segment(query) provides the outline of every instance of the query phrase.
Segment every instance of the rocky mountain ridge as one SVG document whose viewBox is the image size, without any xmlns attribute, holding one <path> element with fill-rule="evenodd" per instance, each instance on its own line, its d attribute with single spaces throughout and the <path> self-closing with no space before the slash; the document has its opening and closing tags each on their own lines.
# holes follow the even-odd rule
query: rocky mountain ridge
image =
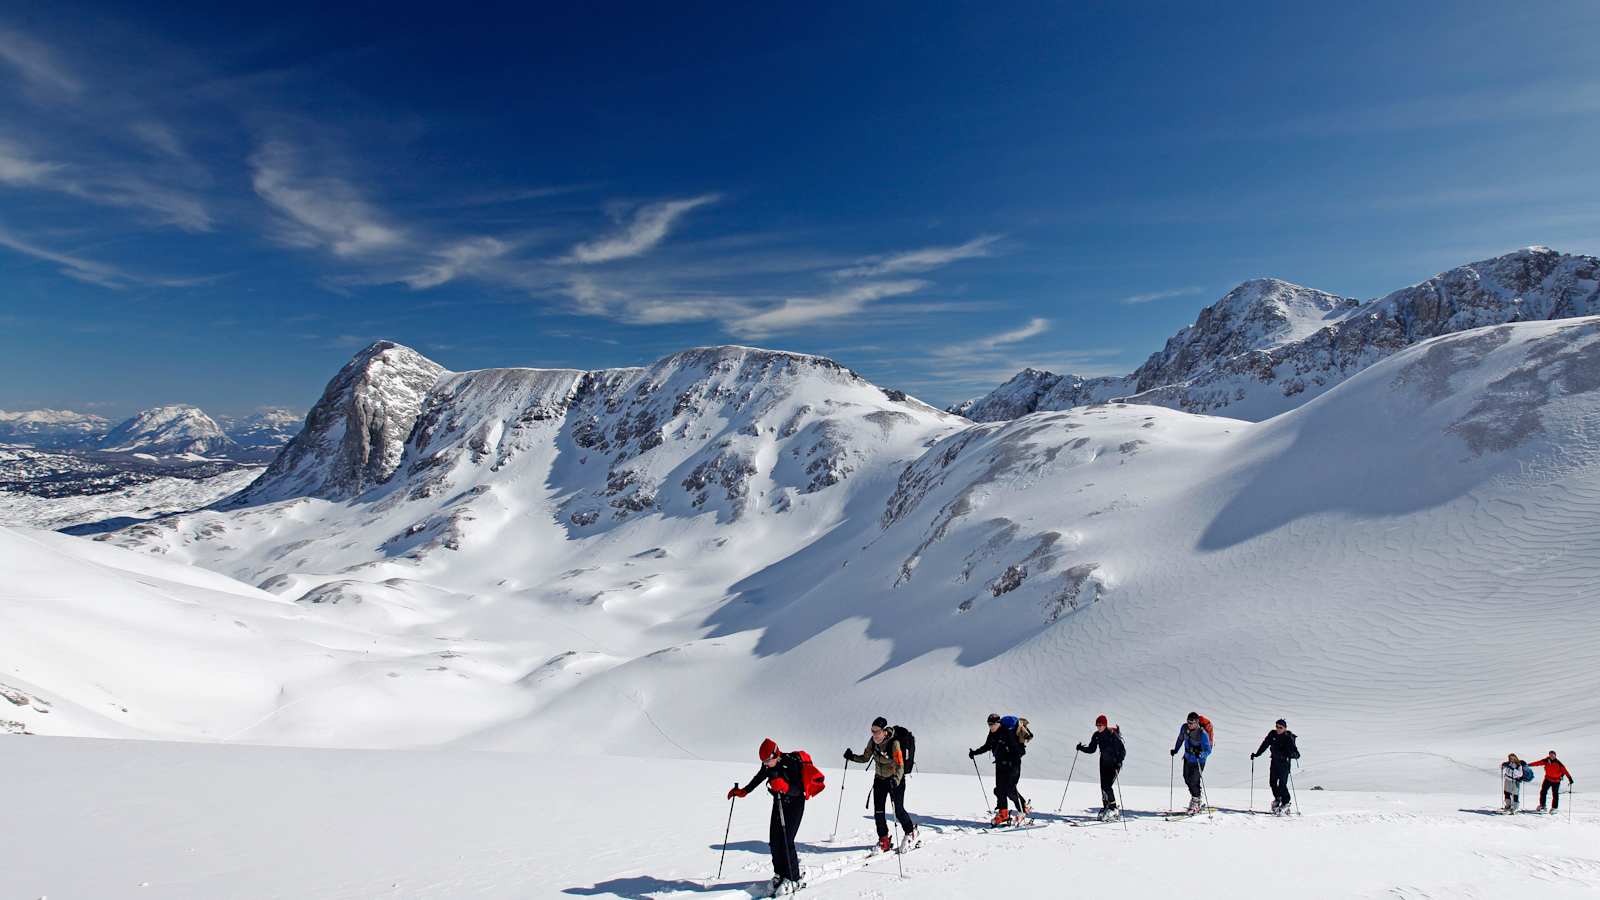
<svg viewBox="0 0 1600 900">
<path fill-rule="evenodd" d="M 1026 369 L 990 394 L 951 407 L 951 411 L 978 421 L 1001 421 L 1039 411 L 1058 410 L 1113 400 L 1261 421 L 1300 405 L 1383 358 L 1419 341 L 1489 325 L 1600 314 L 1600 261 L 1591 256 L 1562 254 L 1544 247 L 1533 247 L 1455 268 L 1365 304 L 1271 278 L 1247 281 L 1201 312 L 1194 324 L 1183 328 L 1129 376 L 1088 379 Z"/>
</svg>

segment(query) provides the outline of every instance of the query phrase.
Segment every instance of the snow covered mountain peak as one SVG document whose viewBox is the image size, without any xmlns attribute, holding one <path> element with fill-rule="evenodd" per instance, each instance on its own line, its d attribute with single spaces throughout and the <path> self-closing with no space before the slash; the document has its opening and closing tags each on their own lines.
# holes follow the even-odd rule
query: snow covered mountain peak
<svg viewBox="0 0 1600 900">
<path fill-rule="evenodd" d="M 1243 282 L 1214 304 L 1202 310 L 1195 323 L 1180 330 L 1133 375 L 1140 391 L 1178 382 L 1198 372 L 1252 351 L 1268 350 L 1305 337 L 1340 318 L 1359 305 L 1359 301 L 1296 285 L 1279 279 L 1263 278 Z"/>
<path fill-rule="evenodd" d="M 91 444 L 110 428 L 111 423 L 103 417 L 68 410 L 38 409 L 22 411 L 0 411 L 0 441 L 15 441 L 47 447 L 77 446 Z"/>
<path fill-rule="evenodd" d="M 100 440 L 99 448 L 111 452 L 141 452 L 156 455 L 194 454 L 203 456 L 222 453 L 228 450 L 232 443 L 217 423 L 196 406 L 175 404 L 145 410 L 120 424 Z"/>
<path fill-rule="evenodd" d="M 989 394 L 951 408 L 977 421 L 998 421 L 1037 411 L 1065 409 L 1113 399 L 1260 421 L 1300 405 L 1361 370 L 1409 345 L 1434 337 L 1502 323 L 1578 317 L 1600 313 L 1600 259 L 1534 246 L 1448 270 L 1423 282 L 1364 303 L 1271 278 L 1247 280 L 1200 313 L 1195 323 L 1180 330 L 1141 366 L 1127 377 L 1090 379 L 1023 372 Z"/>
<path fill-rule="evenodd" d="M 307 416 L 304 427 L 277 456 L 262 477 L 230 502 L 237 504 L 258 503 L 303 496 L 343 499 L 356 495 L 369 486 L 386 481 L 401 463 L 407 438 L 421 410 L 424 396 L 446 369 L 416 351 L 391 341 L 377 341 L 360 351 L 328 384 L 323 394 Z"/>
</svg>

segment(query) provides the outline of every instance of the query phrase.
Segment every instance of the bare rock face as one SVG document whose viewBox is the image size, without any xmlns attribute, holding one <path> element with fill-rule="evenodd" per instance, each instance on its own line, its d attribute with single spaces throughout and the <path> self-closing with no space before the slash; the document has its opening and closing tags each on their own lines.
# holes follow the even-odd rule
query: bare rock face
<svg viewBox="0 0 1600 900">
<path fill-rule="evenodd" d="M 422 409 L 424 398 L 446 370 L 413 350 L 389 341 L 378 341 L 360 352 L 332 379 L 306 419 L 305 427 L 280 453 L 259 479 L 227 503 L 232 507 L 306 496 L 337 500 L 347 499 L 392 477 L 404 455 L 407 440 Z"/>
<path fill-rule="evenodd" d="M 1273 279 L 1249 280 L 1200 313 L 1196 323 L 1181 330 L 1134 372 L 1123 378 L 1084 379 L 1027 369 L 990 394 L 951 409 L 976 421 L 1000 421 L 1032 413 L 1117 400 L 1254 420 L 1265 419 L 1300 405 L 1376 362 L 1422 340 L 1486 326 L 1600 314 L 1600 260 L 1587 256 L 1562 254 L 1544 247 L 1532 247 L 1453 269 L 1365 304 Z"/>
</svg>

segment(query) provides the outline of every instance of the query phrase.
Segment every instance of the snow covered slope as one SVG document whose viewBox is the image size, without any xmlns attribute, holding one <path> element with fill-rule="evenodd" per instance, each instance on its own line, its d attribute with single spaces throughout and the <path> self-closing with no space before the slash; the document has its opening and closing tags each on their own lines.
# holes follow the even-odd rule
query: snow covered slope
<svg viewBox="0 0 1600 900">
<path fill-rule="evenodd" d="M 197 407 L 182 405 L 170 405 L 145 410 L 118 425 L 100 440 L 99 449 L 111 452 L 140 452 L 155 455 L 220 455 L 231 449 L 232 443 L 218 424 Z"/>
<path fill-rule="evenodd" d="M 1195 324 L 1181 330 L 1128 377 L 1086 379 L 1027 369 L 990 394 L 951 408 L 975 421 L 999 421 L 1038 411 L 1060 410 L 1114 399 L 1259 421 L 1299 406 L 1369 365 L 1421 340 L 1494 324 L 1600 315 L 1600 260 L 1587 256 L 1561 254 L 1544 247 L 1530 247 L 1507 255 L 1462 266 L 1365 304 L 1273 279 L 1248 280 L 1200 314 Z"/>
<path fill-rule="evenodd" d="M 109 900 L 266 900 L 270 898 L 446 900 L 699 897 L 741 900 L 760 895 L 771 869 L 765 842 L 770 805 L 760 794 L 735 803 L 727 844 L 728 784 L 750 778 L 754 758 L 724 763 L 598 755 L 317 750 L 32 738 L 0 740 L 0 770 L 27 774 L 8 783 L 0 833 L 0 866 L 10 897 Z M 841 781 L 836 763 L 824 762 L 830 786 L 806 809 L 797 840 L 809 898 L 972 898 L 997 894 L 1026 897 L 1105 896 L 1142 900 L 1196 893 L 1217 897 L 1289 896 L 1305 900 L 1361 898 L 1590 898 L 1600 891 L 1600 807 L 1580 793 L 1575 818 L 1492 817 L 1492 775 L 1483 772 L 1483 791 L 1465 795 L 1304 791 L 1305 816 L 1286 820 L 1245 814 L 1252 795 L 1246 783 L 1211 788 L 1212 801 L 1230 812 L 1170 823 L 1148 813 L 1167 807 L 1167 787 L 1124 787 L 1128 823 L 1074 828 L 1098 793 L 1081 765 L 1059 817 L 1062 783 L 1024 780 L 1046 827 L 994 834 L 974 826 L 982 808 L 974 776 L 913 775 L 907 805 L 920 819 L 924 846 L 903 857 L 864 858 L 874 829 L 860 802 L 868 781 L 858 767 Z M 1299 786 L 1317 784 L 1314 764 L 1295 775 Z M 1266 793 L 1259 782 L 1253 797 L 1259 811 Z"/>
<path fill-rule="evenodd" d="M 111 483 L 104 492 L 93 490 L 90 483 L 103 480 L 91 474 L 73 479 L 70 486 L 78 490 L 42 493 L 14 490 L 0 477 L 0 525 L 57 530 L 96 526 L 101 530 L 129 525 L 136 521 L 201 509 L 235 494 L 259 476 L 262 466 L 242 466 L 213 473 L 208 465 L 204 473 L 191 477 L 168 474 L 140 474 L 121 469 L 103 479 Z M 0 447 L 0 476 L 20 461 L 37 478 L 42 469 L 33 457 L 43 451 L 17 450 Z M 28 485 L 37 491 L 38 481 Z"/>
<path fill-rule="evenodd" d="M 1028 757 L 1029 773 L 1063 775 L 1096 712 L 1109 712 L 1128 731 L 1130 783 L 1156 785 L 1182 713 L 1200 708 L 1219 724 L 1218 785 L 1248 777 L 1244 754 L 1279 714 L 1290 719 L 1331 787 L 1476 788 L 1480 762 L 1516 748 L 1585 745 L 1600 737 L 1600 705 L 1590 676 L 1600 656 L 1600 608 L 1592 600 L 1600 561 L 1600 317 L 1479 328 L 1405 348 L 1294 411 L 1259 424 L 1131 404 L 1108 404 L 972 426 L 869 384 L 824 359 L 733 347 L 688 351 L 644 369 L 591 372 L 513 369 L 437 375 L 415 407 L 366 418 L 367 450 L 316 472 L 285 466 L 256 484 L 269 495 L 284 485 L 340 487 L 339 499 L 304 496 L 176 517 L 107 536 L 109 541 L 242 578 L 299 610 L 301 626 L 369 632 L 373 660 L 333 659 L 313 677 L 284 670 L 275 710 L 239 733 L 260 742 L 387 746 L 456 742 L 475 747 L 742 759 L 767 731 L 807 748 L 836 746 L 879 713 L 914 727 L 927 771 L 961 771 L 989 710 L 1028 714 L 1040 735 Z M 194 739 L 235 728 L 181 711 L 176 701 L 147 710 L 141 733 Z M 64 670 L 30 685 L 45 700 L 74 683 Z M 93 729 L 32 717 L 29 728 L 71 734 Z M 371 406 L 344 403 L 340 376 L 323 400 L 368 415 Z M 70 625 L 53 621 L 37 630 L 70 642 Z M 343 487 L 387 470 L 387 476 L 347 495 Z M 398 451 L 387 437 L 412 421 Z"/>
</svg>

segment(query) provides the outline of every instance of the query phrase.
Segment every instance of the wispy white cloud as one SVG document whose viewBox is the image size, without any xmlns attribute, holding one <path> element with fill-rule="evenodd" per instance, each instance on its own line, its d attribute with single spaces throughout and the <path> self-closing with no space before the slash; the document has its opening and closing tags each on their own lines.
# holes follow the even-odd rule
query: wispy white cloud
<svg viewBox="0 0 1600 900">
<path fill-rule="evenodd" d="M 106 263 L 68 253 L 50 250 L 0 227 L 0 246 L 21 254 L 57 265 L 60 274 L 76 280 L 112 289 L 120 289 L 132 286 L 170 287 L 174 288 L 191 287 L 215 281 L 215 277 L 176 279 L 154 277 L 137 274 Z"/>
<path fill-rule="evenodd" d="M 839 278 L 873 277 L 887 275 L 925 272 L 964 259 L 992 256 L 994 245 L 1002 239 L 1003 235 L 985 235 L 958 245 L 928 247 L 899 253 L 860 259 L 858 264 L 835 273 Z"/>
<path fill-rule="evenodd" d="M 1318 138 L 1483 125 L 1540 118 L 1590 115 L 1600 111 L 1600 80 L 1586 83 L 1556 82 L 1503 86 L 1448 95 L 1411 98 L 1364 107 L 1314 112 L 1282 121 L 1267 133 L 1288 137 Z"/>
<path fill-rule="evenodd" d="M 747 338 L 759 338 L 855 315 L 875 301 L 910 294 L 927 286 L 926 282 L 917 279 L 867 283 L 816 296 L 787 298 L 777 305 L 725 323 L 726 329 L 734 335 Z"/>
<path fill-rule="evenodd" d="M 176 159 L 187 159 L 187 154 L 180 138 L 174 130 L 161 122 L 147 119 L 133 122 L 128 126 L 129 130 L 140 142 L 166 156 Z"/>
<path fill-rule="evenodd" d="M 12 30 L 0 28 L 0 60 L 15 69 L 29 84 L 58 94 L 77 95 L 84 91 L 83 81 L 61 64 L 50 49 L 26 36 Z"/>
<path fill-rule="evenodd" d="M 953 355 L 962 355 L 992 352 L 1000 348 L 1025 341 L 1048 331 L 1051 324 L 1049 320 L 1041 317 L 1035 317 L 1021 327 L 980 338 L 945 348 L 943 352 Z"/>
<path fill-rule="evenodd" d="M 735 298 L 703 294 L 636 294 L 603 284 L 593 276 L 579 275 L 567 280 L 563 290 L 573 300 L 575 311 L 583 314 L 608 318 L 628 324 L 651 325 L 736 319 L 753 313 L 753 304 Z"/>
<path fill-rule="evenodd" d="M 1118 302 L 1127 305 L 1138 305 L 1175 297 L 1196 295 L 1203 292 L 1203 288 L 1196 286 L 1186 286 L 1178 288 L 1130 295 L 1121 298 Z"/>
<path fill-rule="evenodd" d="M 297 151 L 285 141 L 268 141 L 249 158 L 253 173 L 252 184 L 257 195 L 280 214 L 278 237 L 282 242 L 295 246 L 326 249 L 340 257 L 353 257 L 393 248 L 405 241 L 403 232 L 384 221 L 380 213 L 360 196 L 351 184 L 339 178 L 328 176 L 306 176 L 301 173 Z"/>
<path fill-rule="evenodd" d="M 12 143 L 0 141 L 0 186 L 52 191 L 97 204 L 137 210 L 153 214 L 159 222 L 189 231 L 202 232 L 211 230 L 214 223 L 206 204 L 199 198 L 185 191 L 160 184 L 144 176 L 113 165 L 92 171 L 80 166 L 38 159 Z"/>
<path fill-rule="evenodd" d="M 40 161 L 29 157 L 15 145 L 0 140 L 0 184 L 15 186 L 31 186 L 41 184 L 62 168 L 59 164 Z"/>
<path fill-rule="evenodd" d="M 601 263 L 638 256 L 647 252 L 663 241 L 679 219 L 690 211 L 713 203 L 720 199 L 715 193 L 691 198 L 650 204 L 637 210 L 631 221 L 616 234 L 574 245 L 568 261 L 585 264 Z"/>
<path fill-rule="evenodd" d="M 484 263 L 502 257 L 512 249 L 511 245 L 492 237 L 480 236 L 466 239 L 445 248 L 439 252 L 437 261 L 412 274 L 401 279 L 406 285 L 416 290 L 421 290 L 439 286 L 464 275 L 473 273 Z"/>
</svg>

